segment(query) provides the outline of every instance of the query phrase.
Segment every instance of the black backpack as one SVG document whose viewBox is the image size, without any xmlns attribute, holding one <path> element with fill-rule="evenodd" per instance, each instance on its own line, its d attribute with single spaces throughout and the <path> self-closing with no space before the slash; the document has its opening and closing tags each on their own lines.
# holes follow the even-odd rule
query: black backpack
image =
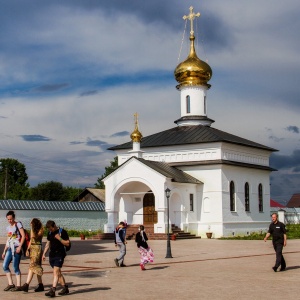
<svg viewBox="0 0 300 300">
<path fill-rule="evenodd" d="M 69 239 L 69 246 L 64 246 L 66 252 L 70 251 L 71 247 L 71 242 Z M 58 232 L 60 236 L 61 236 L 61 235 L 63 228 L 59 228 L 59 232 Z M 51 234 L 50 230 L 49 233 L 50 234 Z"/>
</svg>

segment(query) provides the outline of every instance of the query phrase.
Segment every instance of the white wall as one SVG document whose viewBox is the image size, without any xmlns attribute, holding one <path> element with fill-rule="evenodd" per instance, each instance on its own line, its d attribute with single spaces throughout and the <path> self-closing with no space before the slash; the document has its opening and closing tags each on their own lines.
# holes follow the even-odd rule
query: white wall
<svg viewBox="0 0 300 300">
<path fill-rule="evenodd" d="M 103 230 L 104 229 L 104 225 L 107 221 L 107 215 L 105 212 L 93 211 L 54 211 L 28 210 L 14 210 L 16 217 L 16 221 L 21 221 L 25 229 L 30 229 L 30 222 L 32 218 L 39 218 L 44 225 L 45 225 L 48 220 L 53 220 L 59 226 L 67 229 L 82 230 L 87 230 L 91 229 L 92 231 Z M 0 215 L 1 219 L 0 226 L 0 236 L 6 236 L 6 227 L 8 226 L 8 222 L 6 220 L 6 216 L 7 210 L 0 210 Z"/>
</svg>

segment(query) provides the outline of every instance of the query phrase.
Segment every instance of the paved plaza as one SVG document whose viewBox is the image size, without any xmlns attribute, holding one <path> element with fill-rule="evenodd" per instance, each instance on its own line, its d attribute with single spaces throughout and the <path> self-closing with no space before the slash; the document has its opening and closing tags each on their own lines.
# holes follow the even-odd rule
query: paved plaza
<svg viewBox="0 0 300 300">
<path fill-rule="evenodd" d="M 110 300 L 119 299 L 167 300 L 174 299 L 244 299 L 267 299 L 298 299 L 299 295 L 300 267 L 300 240 L 288 240 L 288 244 L 284 251 L 287 264 L 286 272 L 273 272 L 272 267 L 275 261 L 275 256 L 271 241 L 251 241 L 203 239 L 171 241 L 172 258 L 166 259 L 166 241 L 148 241 L 155 253 L 155 263 L 148 266 L 146 271 L 141 271 L 139 265 L 139 255 L 134 241 L 128 241 L 125 262 L 126 268 L 116 268 L 113 259 L 119 254 L 112 241 L 84 240 L 72 239 L 72 248 L 65 260 L 63 271 L 71 293 L 65 296 L 57 296 L 56 298 L 91 300 L 96 299 Z M 36 277 L 32 282 L 28 293 L 18 292 L 3 292 L 8 282 L 2 270 L 0 279 L 0 298 L 5 300 L 14 299 L 48 299 L 43 293 L 37 293 L 33 291 L 37 284 Z M 43 264 L 44 270 L 43 280 L 47 290 L 50 288 L 52 280 L 52 271 L 47 261 Z M 29 259 L 25 259 L 21 261 L 22 283 L 26 281 Z M 4 238 L 0 238 L 1 252 L 3 248 Z"/>
</svg>

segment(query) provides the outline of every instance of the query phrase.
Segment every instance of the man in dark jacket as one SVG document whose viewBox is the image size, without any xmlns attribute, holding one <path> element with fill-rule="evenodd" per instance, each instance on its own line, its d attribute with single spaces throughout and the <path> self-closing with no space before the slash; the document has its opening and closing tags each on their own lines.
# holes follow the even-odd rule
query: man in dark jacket
<svg viewBox="0 0 300 300">
<path fill-rule="evenodd" d="M 124 262 L 124 258 L 126 254 L 126 235 L 125 224 L 124 222 L 120 222 L 117 227 L 115 231 L 115 246 L 119 248 L 119 253 L 120 251 L 119 257 L 114 259 L 114 261 L 117 267 L 125 267 Z"/>
<path fill-rule="evenodd" d="M 286 246 L 287 240 L 285 225 L 282 222 L 278 221 L 278 217 L 277 213 L 273 213 L 271 217 L 272 217 L 272 223 L 270 224 L 268 232 L 265 237 L 264 239 L 265 243 L 271 234 L 272 236 L 272 240 L 274 249 L 276 253 L 276 259 L 275 266 L 272 268 L 276 273 L 278 268 L 281 264 L 281 267 L 280 271 L 284 271 L 286 267 L 285 259 L 284 258 L 282 254 L 283 247 Z"/>
</svg>

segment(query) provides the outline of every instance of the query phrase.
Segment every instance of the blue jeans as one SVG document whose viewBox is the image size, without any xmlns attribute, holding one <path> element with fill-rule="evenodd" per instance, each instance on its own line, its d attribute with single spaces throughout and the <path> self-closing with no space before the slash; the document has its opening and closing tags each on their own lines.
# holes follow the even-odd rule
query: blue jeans
<svg viewBox="0 0 300 300">
<path fill-rule="evenodd" d="M 10 273 L 10 269 L 9 266 L 12 261 L 13 265 L 14 272 L 16 275 L 20 275 L 21 273 L 19 268 L 22 252 L 21 253 L 17 253 L 15 252 L 13 256 L 12 254 L 12 250 L 9 248 L 8 247 L 4 260 L 3 265 L 3 269 L 5 273 Z"/>
</svg>

